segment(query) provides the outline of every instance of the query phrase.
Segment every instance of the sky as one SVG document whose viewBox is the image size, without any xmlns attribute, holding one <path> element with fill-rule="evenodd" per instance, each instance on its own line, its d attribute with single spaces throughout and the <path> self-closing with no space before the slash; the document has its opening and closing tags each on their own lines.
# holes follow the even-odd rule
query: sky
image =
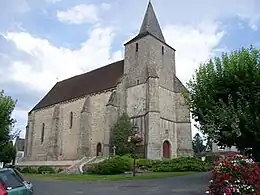
<svg viewBox="0 0 260 195">
<path fill-rule="evenodd" d="M 111 62 L 124 58 L 124 49 L 123 44 L 138 33 L 148 2 L 147 0 L 72 0 L 8 0 L 10 1 L 0 1 L 0 89 L 4 90 L 6 95 L 10 95 L 18 101 L 13 116 L 16 120 L 15 129 L 23 130 L 20 136 L 24 137 L 28 113 L 36 104 L 52 87 L 56 82 L 94 69 L 105 65 Z M 182 82 L 186 83 L 192 76 L 200 64 L 215 56 L 221 55 L 222 52 L 227 52 L 252 45 L 260 49 L 260 0 L 199 0 L 195 1 L 189 0 L 151 0 L 162 28 L 167 43 L 176 49 L 176 73 Z M 197 131 L 193 127 L 193 136 Z"/>
</svg>

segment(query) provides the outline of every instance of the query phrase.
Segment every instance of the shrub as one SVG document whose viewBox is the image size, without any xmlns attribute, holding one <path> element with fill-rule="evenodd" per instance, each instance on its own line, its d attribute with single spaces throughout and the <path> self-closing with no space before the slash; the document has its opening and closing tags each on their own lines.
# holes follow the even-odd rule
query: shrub
<svg viewBox="0 0 260 195">
<path fill-rule="evenodd" d="M 205 157 L 205 162 L 212 164 L 217 160 L 219 159 L 219 156 L 215 155 L 210 155 Z"/>
<path fill-rule="evenodd" d="M 40 166 L 38 169 L 38 173 L 41 174 L 45 172 L 52 174 L 55 173 L 55 169 L 51 167 L 47 166 Z"/>
<path fill-rule="evenodd" d="M 226 157 L 215 162 L 212 172 L 212 181 L 211 179 L 208 193 L 214 195 L 226 194 L 227 195 L 250 194 L 260 194 L 260 169 L 255 162 L 251 159 L 249 159 L 244 156 L 236 154 L 226 156 Z"/>
<path fill-rule="evenodd" d="M 22 169 L 19 167 L 15 167 L 16 170 L 20 172 L 22 172 Z"/>
<path fill-rule="evenodd" d="M 24 173 L 30 174 L 34 174 L 38 173 L 38 170 L 34 168 L 30 167 L 26 167 L 22 169 L 21 172 Z"/>
<path fill-rule="evenodd" d="M 65 170 L 61 168 L 59 168 L 57 172 L 59 173 Z"/>
<path fill-rule="evenodd" d="M 196 172 L 202 172 L 210 170 L 210 166 L 208 163 L 204 162 L 198 158 L 192 157 L 181 157 L 173 159 L 161 161 L 161 163 L 155 163 L 151 170 L 154 172 Z"/>
<path fill-rule="evenodd" d="M 97 164 L 93 164 L 93 165 L 87 167 L 87 171 L 88 173 L 105 175 L 118 174 L 124 173 L 124 172 L 133 170 L 132 169 L 132 158 L 131 158 L 128 156 L 117 156 L 110 159 L 105 160 Z"/>
</svg>

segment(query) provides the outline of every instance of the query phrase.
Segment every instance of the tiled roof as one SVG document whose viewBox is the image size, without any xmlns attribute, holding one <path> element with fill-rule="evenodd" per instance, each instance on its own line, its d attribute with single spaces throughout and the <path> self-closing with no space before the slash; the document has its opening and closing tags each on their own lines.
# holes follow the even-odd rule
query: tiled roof
<svg viewBox="0 0 260 195">
<path fill-rule="evenodd" d="M 62 102 L 76 98 L 82 97 L 89 94 L 99 92 L 108 89 L 116 87 L 118 79 L 122 76 L 124 68 L 124 60 L 121 60 L 108 65 L 86 73 L 58 82 L 47 94 L 31 111 L 35 110 L 56 104 Z"/>
</svg>

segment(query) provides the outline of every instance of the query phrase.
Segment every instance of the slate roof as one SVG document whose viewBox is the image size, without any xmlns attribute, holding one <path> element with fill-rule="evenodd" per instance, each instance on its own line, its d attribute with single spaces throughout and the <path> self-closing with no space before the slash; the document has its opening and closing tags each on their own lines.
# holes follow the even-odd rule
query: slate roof
<svg viewBox="0 0 260 195">
<path fill-rule="evenodd" d="M 16 146 L 17 151 L 24 151 L 25 145 L 25 140 L 21 138 L 17 137 L 16 140 L 15 144 Z"/>
<path fill-rule="evenodd" d="M 59 82 L 55 84 L 55 85 L 31 111 L 46 107 L 62 102 L 76 98 L 82 97 L 89 94 L 98 92 L 112 88 L 116 87 L 118 79 L 123 75 L 124 67 L 124 60 L 121 60 L 108 65 L 86 73 L 79 75 L 73 77 Z"/>
<path fill-rule="evenodd" d="M 157 18 L 155 13 L 151 2 L 149 1 L 148 5 L 143 21 L 140 29 L 139 34 L 142 34 L 148 32 L 156 37 L 163 42 L 165 42 L 165 40 L 161 29 Z"/>
<path fill-rule="evenodd" d="M 125 43 L 124 45 L 126 45 L 132 42 L 142 38 L 148 35 L 150 35 L 174 50 L 176 50 L 173 48 L 165 42 L 165 38 L 164 37 L 159 23 L 154 10 L 151 2 L 149 1 L 143 21 L 139 32 L 137 36 Z"/>
</svg>

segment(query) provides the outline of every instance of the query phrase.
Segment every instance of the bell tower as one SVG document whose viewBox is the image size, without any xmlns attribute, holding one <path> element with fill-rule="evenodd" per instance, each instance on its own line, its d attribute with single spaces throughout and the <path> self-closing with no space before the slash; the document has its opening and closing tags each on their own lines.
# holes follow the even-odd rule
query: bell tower
<svg viewBox="0 0 260 195">
<path fill-rule="evenodd" d="M 125 44 L 124 74 L 126 75 L 127 112 L 135 124 L 144 138 L 144 151 L 146 158 L 153 159 L 161 159 L 162 155 L 162 145 L 160 131 L 160 87 L 166 88 L 174 91 L 175 63 L 175 49 L 169 46 L 166 42 L 151 2 L 149 1 L 139 32 L 137 35 Z"/>
</svg>

